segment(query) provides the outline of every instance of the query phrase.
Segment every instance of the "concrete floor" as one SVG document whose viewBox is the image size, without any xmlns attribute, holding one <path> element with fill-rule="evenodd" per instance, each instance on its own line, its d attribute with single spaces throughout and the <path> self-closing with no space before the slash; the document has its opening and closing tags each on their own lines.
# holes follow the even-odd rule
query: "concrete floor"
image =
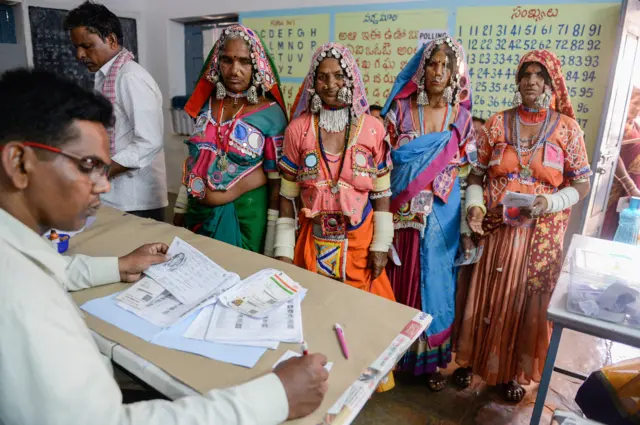
<svg viewBox="0 0 640 425">
<path fill-rule="evenodd" d="M 504 402 L 498 392 L 488 387 L 476 376 L 471 387 L 463 391 L 458 391 L 451 383 L 440 393 L 433 393 L 428 389 L 424 380 L 402 377 L 396 377 L 396 388 L 388 392 L 374 395 L 357 418 L 354 425 L 384 425 L 388 424 L 419 425 L 528 425 L 535 400 L 538 384 L 533 384 L 527 387 L 527 396 L 518 406 Z M 556 363 L 557 367 L 586 375 L 604 366 L 631 358 L 640 357 L 640 350 L 624 345 L 566 330 L 563 334 Z M 573 399 L 582 381 L 554 372 L 545 405 L 545 412 L 540 424 L 550 424 L 551 414 L 555 409 L 559 409 L 581 413 Z M 452 363 L 445 373 L 450 374 L 455 370 L 456 366 Z"/>
<path fill-rule="evenodd" d="M 500 393 L 485 385 L 476 375 L 471 387 L 463 391 L 458 391 L 451 383 L 440 393 L 433 393 L 427 388 L 425 380 L 411 377 L 396 376 L 396 388 L 385 393 L 376 393 L 366 405 L 353 425 L 528 425 L 539 385 L 535 384 L 526 387 L 527 394 L 521 403 L 514 405 L 503 401 Z M 604 366 L 632 358 L 640 357 L 640 349 L 596 338 L 576 332 L 564 330 L 556 363 L 557 367 L 582 374 L 586 376 Z M 545 411 L 540 424 L 545 425 L 550 424 L 552 411 L 559 409 L 581 413 L 573 399 L 582 381 L 554 372 L 545 404 Z M 176 195 L 169 192 L 169 206 L 166 213 L 166 220 L 171 223 Z M 453 362 L 444 373 L 450 375 L 457 367 Z"/>
</svg>

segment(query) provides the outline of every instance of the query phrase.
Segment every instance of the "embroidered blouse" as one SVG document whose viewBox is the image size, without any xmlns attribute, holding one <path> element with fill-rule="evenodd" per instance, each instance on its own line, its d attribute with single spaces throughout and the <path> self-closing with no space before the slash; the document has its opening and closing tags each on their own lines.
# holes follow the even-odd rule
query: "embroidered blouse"
<svg viewBox="0 0 640 425">
<path fill-rule="evenodd" d="M 306 216 L 311 218 L 325 212 L 340 212 L 349 217 L 351 225 L 361 224 L 363 212 L 369 201 L 369 194 L 374 191 L 374 180 L 387 174 L 390 170 L 389 149 L 385 137 L 384 125 L 375 118 L 366 114 L 360 117 L 357 125 L 352 130 L 345 154 L 344 165 L 338 181 L 339 191 L 335 194 L 331 192 L 331 185 L 340 167 L 341 154 L 333 155 L 326 151 L 331 176 L 328 176 L 316 133 L 317 128 L 314 116 L 310 114 L 304 114 L 291 122 L 285 134 L 283 155 L 279 163 L 281 171 L 295 178 L 301 188 L 302 211 Z"/>
<path fill-rule="evenodd" d="M 532 173 L 531 177 L 525 178 L 520 175 L 521 169 L 514 142 L 513 125 L 516 118 L 515 108 L 492 116 L 485 124 L 483 131 L 478 137 L 478 162 L 474 167 L 473 172 L 480 175 L 488 174 L 488 181 L 485 185 L 485 200 L 489 208 L 494 208 L 500 205 L 507 191 L 529 194 L 552 194 L 567 181 L 583 179 L 591 175 L 583 134 L 577 122 L 569 117 L 556 112 L 552 112 L 542 146 L 533 154 L 522 153 L 523 165 L 529 165 Z"/>
<path fill-rule="evenodd" d="M 210 106 L 197 118 L 195 132 L 186 142 L 190 153 L 185 161 L 183 169 L 183 182 L 191 196 L 204 197 L 205 189 L 226 191 L 261 165 L 266 173 L 278 172 L 277 164 L 282 148 L 287 119 L 279 105 L 273 102 L 246 114 L 241 114 L 220 125 L 212 115 Z"/>
</svg>

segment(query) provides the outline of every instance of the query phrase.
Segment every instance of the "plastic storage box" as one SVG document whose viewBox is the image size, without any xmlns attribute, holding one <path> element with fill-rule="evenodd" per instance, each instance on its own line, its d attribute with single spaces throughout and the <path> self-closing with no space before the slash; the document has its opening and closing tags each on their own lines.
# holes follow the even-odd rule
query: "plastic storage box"
<svg viewBox="0 0 640 425">
<path fill-rule="evenodd" d="M 567 309 L 575 313 L 600 319 L 606 321 L 640 327 L 640 249 L 626 247 L 625 251 L 611 252 L 577 248 L 571 260 L 571 269 L 567 303 Z"/>
</svg>

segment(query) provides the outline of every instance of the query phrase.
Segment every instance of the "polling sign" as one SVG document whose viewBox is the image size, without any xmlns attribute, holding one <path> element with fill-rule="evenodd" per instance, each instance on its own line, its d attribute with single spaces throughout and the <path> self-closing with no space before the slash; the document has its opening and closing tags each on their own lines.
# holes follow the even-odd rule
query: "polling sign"
<svg viewBox="0 0 640 425">
<path fill-rule="evenodd" d="M 418 48 L 421 48 L 425 44 L 436 39 L 443 37 L 448 35 L 448 30 L 444 29 L 431 29 L 429 30 L 420 30 L 418 36 Z"/>
</svg>

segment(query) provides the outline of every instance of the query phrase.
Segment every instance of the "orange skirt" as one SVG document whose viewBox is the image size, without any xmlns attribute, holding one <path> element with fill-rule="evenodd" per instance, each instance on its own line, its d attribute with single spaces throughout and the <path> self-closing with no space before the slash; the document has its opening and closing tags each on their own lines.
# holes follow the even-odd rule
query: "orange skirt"
<svg viewBox="0 0 640 425">
<path fill-rule="evenodd" d="M 490 385 L 505 383 L 516 379 L 522 384 L 529 384 L 531 380 L 539 382 L 549 346 L 551 326 L 546 317 L 551 294 L 527 292 L 526 278 L 533 232 L 533 228 L 518 228 L 505 225 L 484 239 L 484 254 L 473 270 L 466 297 L 464 310 L 460 310 L 461 322 L 457 337 L 456 362 L 463 367 L 470 367 Z"/>
<path fill-rule="evenodd" d="M 362 224 L 356 229 L 347 231 L 345 275 L 345 283 L 351 286 L 394 301 L 395 299 L 391 285 L 385 271 L 375 280 L 371 279 L 372 271 L 368 264 L 369 247 L 373 237 L 373 214 L 369 214 Z M 307 270 L 317 273 L 317 258 L 313 230 L 313 220 L 308 218 L 301 214 L 299 218 L 300 227 L 294 255 L 294 264 Z"/>
</svg>

